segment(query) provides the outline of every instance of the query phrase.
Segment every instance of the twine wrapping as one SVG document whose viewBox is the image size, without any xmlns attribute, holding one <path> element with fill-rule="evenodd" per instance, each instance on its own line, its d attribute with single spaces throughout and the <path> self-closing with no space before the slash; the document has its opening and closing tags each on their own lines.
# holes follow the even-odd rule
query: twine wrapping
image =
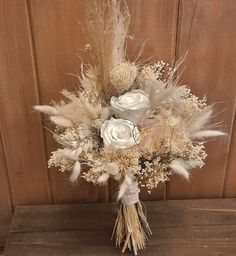
<svg viewBox="0 0 236 256">
<path fill-rule="evenodd" d="M 126 205 L 128 205 L 135 204 L 139 202 L 139 195 L 140 189 L 138 187 L 138 182 L 133 182 L 127 189 L 125 193 L 121 199 L 121 202 Z"/>
</svg>

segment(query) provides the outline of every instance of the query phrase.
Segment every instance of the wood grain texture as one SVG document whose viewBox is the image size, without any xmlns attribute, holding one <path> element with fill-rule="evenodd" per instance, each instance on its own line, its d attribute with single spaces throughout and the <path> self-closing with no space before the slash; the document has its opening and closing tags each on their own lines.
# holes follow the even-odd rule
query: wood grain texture
<svg viewBox="0 0 236 256">
<path fill-rule="evenodd" d="M 2 140 L 5 154 L 8 173 L 10 180 L 10 184 L 13 201 L 15 205 L 21 204 L 44 203 L 50 202 L 50 193 L 48 185 L 48 180 L 47 171 L 44 154 L 44 149 L 41 124 L 39 116 L 35 115 L 32 110 L 32 106 L 38 103 L 37 87 L 34 72 L 34 61 L 33 61 L 27 10 L 27 6 L 25 0 L 13 1 L 4 0 L 0 2 L 0 29 L 1 33 L 0 42 L 0 97 L 1 113 L 0 117 Z"/>
<path fill-rule="evenodd" d="M 41 0 L 32 0 L 30 3 L 30 10 L 34 37 L 35 49 L 37 56 L 37 68 L 39 79 L 41 104 L 47 104 L 52 100 L 58 100 L 62 98 L 59 92 L 63 89 L 75 90 L 77 81 L 74 76 L 65 73 L 71 73 L 75 74 L 79 72 L 80 68 L 81 60 L 76 54 L 80 54 L 84 53 L 80 49 L 84 48 L 86 41 L 80 26 L 79 22 L 84 23 L 85 11 L 88 4 L 87 1 L 79 1 L 69 0 L 65 1 L 57 0 L 53 1 Z M 78 184 L 72 185 L 68 183 L 69 173 L 59 173 L 55 168 L 50 170 L 50 179 L 52 188 L 53 200 L 56 203 L 84 201 L 104 201 L 108 200 L 108 187 L 101 187 L 92 185 L 80 180 Z M 57 146 L 49 132 L 46 132 L 46 139 L 48 159 L 51 151 L 55 150 Z"/>
<path fill-rule="evenodd" d="M 2 144 L 1 135 L 0 138 L 0 248 L 4 243 L 5 245 L 5 241 L 9 228 L 12 215 L 12 200 L 10 190 L 6 164 L 5 157 Z M 0 256 L 1 254 L 1 247 L 0 249 Z"/>
<path fill-rule="evenodd" d="M 32 111 L 32 106 L 36 104 L 46 104 L 53 99 L 57 100 L 61 99 L 60 91 L 65 88 L 73 91 L 77 84 L 76 78 L 65 73 L 79 73 L 81 61 L 75 54 L 81 55 L 87 61 L 82 49 L 87 41 L 79 23 L 83 26 L 86 14 L 85 10 L 90 1 L 76 0 L 1 0 L 0 5 L 0 132 L 2 139 L 0 150 L 0 246 L 2 246 L 11 216 L 11 207 L 23 204 L 35 204 L 106 201 L 116 199 L 118 184 L 111 184 L 110 188 L 91 185 L 81 181 L 74 185 L 68 184 L 68 173 L 60 173 L 55 169 L 47 170 L 46 161 L 51 151 L 57 147 L 50 133 L 43 129 L 44 124 L 48 125 L 48 120 L 40 118 L 39 114 Z M 190 85 L 194 93 L 200 96 L 207 95 L 210 104 L 216 101 L 222 102 L 216 105 L 216 109 L 222 113 L 215 119 L 223 122 L 223 130 L 228 133 L 227 137 L 208 144 L 207 148 L 209 156 L 205 167 L 202 171 L 197 170 L 193 171 L 191 183 L 187 183 L 178 177 L 173 177 L 170 183 L 159 186 L 150 196 L 143 190 L 141 194 L 142 199 L 151 200 L 170 198 L 203 198 L 236 197 L 236 163 L 235 159 L 236 145 L 235 101 L 236 89 L 236 32 L 235 28 L 236 20 L 236 7 L 235 0 L 126 0 L 131 13 L 130 38 L 128 48 L 128 53 L 130 60 L 134 58 L 139 47 L 147 40 L 142 59 L 154 58 L 149 62 L 159 59 L 170 62 L 184 54 L 188 50 L 183 82 Z"/>
<path fill-rule="evenodd" d="M 214 119 L 223 123 L 222 129 L 229 134 L 227 136 L 208 143 L 207 148 L 208 156 L 205 167 L 200 171 L 193 171 L 191 182 L 188 184 L 178 177 L 172 180 L 168 185 L 167 198 L 216 198 L 222 196 L 225 175 L 232 129 L 235 105 L 236 88 L 235 83 L 236 65 L 235 61 L 236 55 L 236 35 L 235 31 L 236 17 L 236 6 L 234 0 L 224 1 L 205 0 L 195 1 L 180 1 L 180 8 L 177 43 L 177 55 L 181 56 L 188 50 L 183 79 L 184 84 L 190 84 L 193 92 L 200 96 L 207 95 L 209 103 L 220 102 L 215 107 L 217 111 L 222 112 Z"/>
<path fill-rule="evenodd" d="M 62 205 L 17 207 L 4 256 L 27 255 L 37 256 L 56 255 L 120 255 L 119 249 L 115 248 L 110 239 L 116 213 L 116 209 L 115 204 L 100 203 L 100 204 Z M 147 208 L 149 220 L 153 233 L 146 249 L 138 254 L 140 255 L 189 256 L 189 255 L 204 256 L 223 255 L 231 256 L 235 255 L 236 247 L 236 234 L 235 230 L 236 220 L 236 199 L 224 199 L 222 200 L 188 200 L 149 202 L 145 203 Z M 133 254 L 127 253 L 124 255 L 131 255 Z M 96 214 L 93 212 L 96 208 Z"/>
<path fill-rule="evenodd" d="M 232 135 L 230 145 L 230 150 L 228 156 L 228 162 L 226 171 L 225 176 L 225 180 L 223 193 L 223 197 L 235 197 L 236 195 L 236 183 L 235 185 L 236 177 L 236 134 L 236 120 L 234 116 L 234 124 L 232 127 Z"/>
</svg>

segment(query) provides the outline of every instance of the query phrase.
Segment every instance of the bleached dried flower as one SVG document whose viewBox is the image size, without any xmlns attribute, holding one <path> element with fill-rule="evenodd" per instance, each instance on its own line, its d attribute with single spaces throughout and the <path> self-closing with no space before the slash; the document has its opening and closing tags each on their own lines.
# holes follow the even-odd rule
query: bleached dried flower
<svg viewBox="0 0 236 256">
<path fill-rule="evenodd" d="M 110 72 L 110 81 L 112 85 L 116 88 L 119 93 L 123 93 L 123 92 L 128 90 L 133 84 L 136 78 L 138 71 L 138 69 L 134 63 L 132 63 L 124 62 L 114 67 Z"/>
</svg>

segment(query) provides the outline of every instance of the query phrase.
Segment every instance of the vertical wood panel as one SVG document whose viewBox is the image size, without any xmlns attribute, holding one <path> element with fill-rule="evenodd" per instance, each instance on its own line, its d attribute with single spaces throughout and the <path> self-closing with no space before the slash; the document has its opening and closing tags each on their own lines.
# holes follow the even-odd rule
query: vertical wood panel
<svg viewBox="0 0 236 256">
<path fill-rule="evenodd" d="M 1 108 L 0 123 L 3 144 L 6 157 L 6 161 L 11 188 L 12 196 L 15 205 L 19 204 L 42 203 L 48 203 L 50 199 L 48 185 L 47 169 L 45 163 L 43 140 L 41 125 L 39 117 L 32 112 L 32 106 L 37 104 L 37 91 L 34 73 L 34 65 L 32 55 L 26 2 L 23 0 L 2 0 L 0 3 L 0 33 L 1 31 L 0 42 L 0 104 Z"/>
<path fill-rule="evenodd" d="M 207 147 L 208 155 L 205 168 L 200 171 L 193 171 L 191 183 L 184 182 L 181 178 L 172 179 L 168 186 L 168 198 L 189 198 L 200 197 L 202 198 L 221 197 L 224 183 L 224 178 L 231 135 L 231 128 L 233 120 L 236 88 L 235 84 L 236 56 L 236 35 L 235 31 L 236 17 L 236 6 L 234 0 L 223 1 L 213 0 L 198 0 L 181 0 L 177 48 L 179 57 L 188 49 L 187 60 L 185 64 L 186 68 L 184 74 L 184 83 L 190 84 L 195 94 L 202 96 L 207 95 L 210 104 L 217 101 L 223 102 L 217 106 L 216 110 L 225 112 L 217 117 L 227 126 L 223 128 L 230 136 L 219 139 L 215 142 L 210 142 Z"/>
<path fill-rule="evenodd" d="M 228 160 L 227 168 L 226 172 L 225 179 L 223 194 L 224 197 L 236 197 L 236 120 L 234 116 L 234 125 L 232 128 L 232 136 L 230 146 L 230 150 Z"/>
<path fill-rule="evenodd" d="M 176 28 L 178 9 L 178 0 L 154 0 L 150 1 L 138 0 L 127 0 L 131 15 L 130 34 L 134 39 L 128 41 L 128 55 L 131 61 L 135 54 L 142 44 L 146 42 L 143 54 L 142 55 L 142 60 L 146 60 L 151 57 L 154 57 L 148 62 L 153 62 L 161 59 L 170 63 L 174 60 L 175 50 Z M 165 184 L 161 184 L 154 190 L 150 196 L 145 189 L 142 189 L 141 196 L 142 200 L 151 200 L 162 199 L 165 197 L 166 189 Z M 115 201 L 118 189 L 117 188 L 118 184 L 112 181 L 112 187 L 110 193 L 111 198 Z"/>
<path fill-rule="evenodd" d="M 12 202 L 11 201 L 11 195 L 9 185 L 9 181 L 7 175 L 7 170 L 6 165 L 4 152 L 3 150 L 1 136 L 0 137 L 0 247 L 4 246 L 7 233 L 9 228 L 12 215 L 12 211 L 11 206 Z"/>
<path fill-rule="evenodd" d="M 34 41 L 37 54 L 37 63 L 39 78 L 41 100 L 40 104 L 46 104 L 52 100 L 57 100 L 61 99 L 60 90 L 65 89 L 74 90 L 76 85 L 76 79 L 72 76 L 68 75 L 64 73 L 79 73 L 81 60 L 75 54 L 81 54 L 80 48 L 84 48 L 86 40 L 79 26 L 79 22 L 84 23 L 87 1 L 61 0 L 55 0 L 51 1 L 45 0 L 30 0 L 30 6 L 32 23 L 34 35 Z M 54 202 L 59 203 L 66 202 L 108 200 L 108 188 L 96 186 L 89 184 L 84 181 L 80 180 L 78 184 L 72 185 L 68 182 L 68 177 L 69 173 L 60 173 L 54 167 L 50 171 L 50 177 Z M 48 156 L 49 157 L 51 151 L 56 149 L 59 146 L 54 142 L 50 133 L 46 131 L 46 137 Z"/>
</svg>

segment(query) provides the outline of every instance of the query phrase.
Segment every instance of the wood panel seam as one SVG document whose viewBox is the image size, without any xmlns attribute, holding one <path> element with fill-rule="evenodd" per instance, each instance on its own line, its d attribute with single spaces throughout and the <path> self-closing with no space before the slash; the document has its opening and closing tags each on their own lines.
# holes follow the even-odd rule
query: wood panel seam
<svg viewBox="0 0 236 256">
<path fill-rule="evenodd" d="M 194 7 L 192 18 L 190 24 L 189 32 L 187 40 L 187 45 L 188 47 L 190 43 L 190 39 L 192 30 L 194 17 L 196 13 L 198 2 L 198 0 L 196 0 L 196 3 Z M 188 50 L 187 48 L 186 51 Z"/>
<path fill-rule="evenodd" d="M 236 108 L 236 98 L 234 101 L 234 111 L 233 109 L 234 114 L 231 122 L 230 131 L 228 137 L 229 137 L 229 141 L 227 151 L 228 152 L 224 170 L 224 179 L 222 183 L 221 194 L 221 198 L 223 198 L 225 196 L 226 184 L 229 173 L 228 168 L 229 170 L 229 161 L 231 153 L 232 141 L 232 137 L 234 128 L 236 128 L 235 122 Z"/>
<path fill-rule="evenodd" d="M 12 195 L 11 191 L 11 187 L 10 180 L 8 173 L 8 168 L 6 158 L 6 156 L 3 143 L 2 140 L 2 135 L 0 130 L 0 146 L 2 149 L 3 163 L 5 168 L 5 172 L 3 169 L 3 175 L 5 176 L 7 188 L 8 193 L 9 197 L 11 213 L 13 216 L 14 208 L 14 204 Z"/>
<path fill-rule="evenodd" d="M 32 15 L 31 8 L 30 0 L 25 0 L 27 20 L 28 25 L 29 37 L 30 45 L 31 47 L 32 67 L 35 83 L 35 88 L 37 103 L 39 104 L 41 101 L 39 86 L 40 84 L 39 80 L 39 76 L 37 60 L 37 55 L 35 45 L 34 32 Z M 48 172 L 47 165 L 46 167 L 47 187 L 49 199 L 49 203 L 53 203 L 52 189 L 51 187 L 50 176 Z M 43 139 L 43 144 L 45 160 L 47 159 L 46 139 L 44 129 L 42 125 L 42 115 L 41 118 L 41 123 L 40 128 Z"/>
<path fill-rule="evenodd" d="M 178 49 L 177 47 L 179 38 L 180 26 L 178 25 L 180 25 L 181 7 L 180 9 L 181 5 L 181 0 L 178 0 L 177 9 L 176 25 L 175 30 L 175 40 L 174 55 L 174 63 L 176 63 L 178 55 Z"/>
<path fill-rule="evenodd" d="M 176 5 L 176 21 L 174 32 L 175 33 L 174 40 L 174 47 L 172 55 L 173 57 L 173 64 L 174 66 L 177 61 L 177 49 L 179 34 L 179 26 L 180 12 L 180 5 L 181 0 L 177 0 Z M 163 200 L 167 200 L 168 198 L 168 182 L 166 182 L 165 181 L 164 186 Z"/>
</svg>

